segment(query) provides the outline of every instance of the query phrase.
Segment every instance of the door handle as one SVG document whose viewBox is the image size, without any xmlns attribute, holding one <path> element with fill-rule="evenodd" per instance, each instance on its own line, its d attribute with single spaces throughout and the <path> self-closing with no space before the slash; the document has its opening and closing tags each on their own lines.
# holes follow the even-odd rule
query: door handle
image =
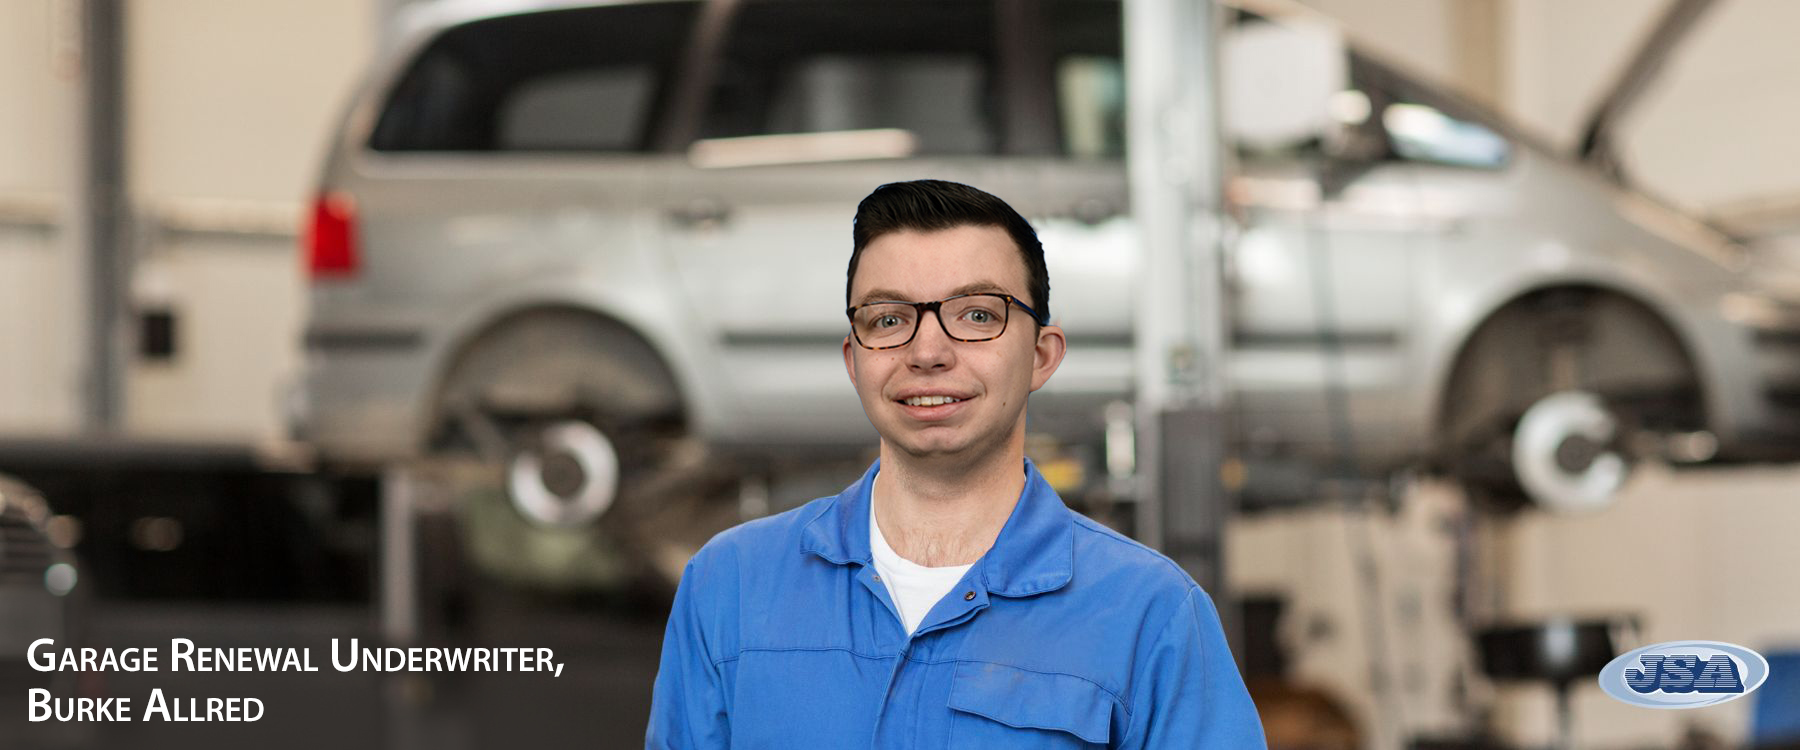
<svg viewBox="0 0 1800 750">
<path fill-rule="evenodd" d="M 730 218 L 730 208 L 721 201 L 711 198 L 696 198 L 681 206 L 672 208 L 667 211 L 667 217 L 675 225 L 689 229 L 711 229 L 723 224 Z"/>
</svg>

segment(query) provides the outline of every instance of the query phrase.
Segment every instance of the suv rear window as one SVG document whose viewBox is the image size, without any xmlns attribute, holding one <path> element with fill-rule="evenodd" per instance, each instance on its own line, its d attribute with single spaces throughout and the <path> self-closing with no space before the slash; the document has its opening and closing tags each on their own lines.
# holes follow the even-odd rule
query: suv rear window
<svg viewBox="0 0 1800 750">
<path fill-rule="evenodd" d="M 618 5 L 509 16 L 475 22 L 452 28 L 432 40 L 393 90 L 378 121 L 369 145 L 379 151 L 642 151 L 651 148 L 651 129 L 699 4 L 685 1 Z"/>
</svg>

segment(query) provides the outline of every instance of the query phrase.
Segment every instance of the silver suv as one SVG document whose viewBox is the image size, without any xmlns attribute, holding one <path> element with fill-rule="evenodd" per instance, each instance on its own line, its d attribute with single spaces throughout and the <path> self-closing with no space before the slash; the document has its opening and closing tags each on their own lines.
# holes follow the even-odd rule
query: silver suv
<svg viewBox="0 0 1800 750">
<path fill-rule="evenodd" d="M 404 52 L 372 71 L 332 143 L 308 237 L 312 303 L 298 432 L 332 462 L 360 465 L 472 450 L 505 467 L 510 520 L 548 535 L 597 526 L 629 538 L 647 533 L 627 519 L 709 455 L 783 456 L 873 441 L 841 366 L 844 273 L 855 202 L 881 182 L 928 177 L 971 183 L 1006 199 L 1032 219 L 1043 239 L 1070 356 L 1033 405 L 1031 428 L 1079 454 L 1105 431 L 1104 405 L 1130 396 L 1135 229 L 1127 217 L 1119 2 L 1107 0 L 747 0 L 740 2 L 662 1 L 555 6 L 466 15 L 440 3 L 418 15 Z M 1235 447 L 1256 486 L 1263 462 L 1287 461 L 1370 475 L 1424 462 L 1572 507 L 1597 502 L 1616 487 L 1630 458 L 1650 451 L 1694 459 L 1794 451 L 1800 392 L 1800 307 L 1743 278 L 1739 248 L 1729 239 L 1519 135 L 1493 115 L 1351 48 L 1337 55 L 1342 84 L 1315 108 L 1331 113 L 1331 127 L 1296 138 L 1239 138 L 1228 194 L 1236 237 L 1226 259 Z M 1236 12 L 1232 40 L 1282 26 L 1287 9 Z M 1227 89 L 1258 79 L 1227 59 Z"/>
</svg>

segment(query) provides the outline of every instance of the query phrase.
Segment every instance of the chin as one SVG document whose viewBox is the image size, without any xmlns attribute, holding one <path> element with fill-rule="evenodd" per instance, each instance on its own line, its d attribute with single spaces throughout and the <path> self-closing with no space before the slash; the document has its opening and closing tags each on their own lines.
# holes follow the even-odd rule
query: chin
<svg viewBox="0 0 1800 750">
<path fill-rule="evenodd" d="M 890 443 L 901 452 L 916 458 L 933 458 L 957 455 L 967 452 L 969 446 L 965 443 L 939 440 L 891 440 Z"/>
<path fill-rule="evenodd" d="M 971 447 L 971 442 L 961 436 L 941 435 L 923 435 L 915 434 L 882 434 L 883 442 L 898 452 L 914 458 L 931 458 L 955 455 L 966 452 Z"/>
</svg>

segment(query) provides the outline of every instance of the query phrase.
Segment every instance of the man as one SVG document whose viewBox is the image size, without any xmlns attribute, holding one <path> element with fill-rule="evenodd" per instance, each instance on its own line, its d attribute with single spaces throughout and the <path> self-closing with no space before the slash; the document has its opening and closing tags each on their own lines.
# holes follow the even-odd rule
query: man
<svg viewBox="0 0 1800 750">
<path fill-rule="evenodd" d="M 1027 394 L 1045 385 L 1064 357 L 1065 337 L 1049 320 L 1049 282 L 1041 245 L 1029 224 L 1002 200 L 963 184 L 923 181 L 882 185 L 859 205 L 847 283 L 850 330 L 842 345 L 846 370 L 881 441 L 878 461 L 845 492 L 720 533 L 695 556 L 684 573 L 667 628 L 647 738 L 648 748 L 1263 748 L 1260 725 L 1207 594 L 1169 559 L 1068 509 L 1023 454 Z"/>
</svg>

